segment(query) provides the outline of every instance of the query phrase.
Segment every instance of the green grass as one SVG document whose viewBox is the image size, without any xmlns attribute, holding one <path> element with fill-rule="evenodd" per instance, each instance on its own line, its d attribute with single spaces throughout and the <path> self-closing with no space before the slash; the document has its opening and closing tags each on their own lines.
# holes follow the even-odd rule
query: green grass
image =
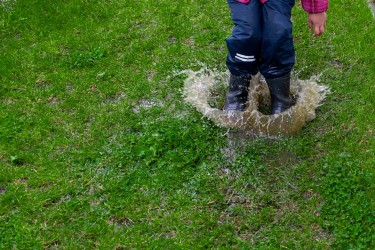
<svg viewBox="0 0 375 250">
<path fill-rule="evenodd" d="M 341 0 L 331 1 L 326 35 L 315 40 L 307 30 L 306 15 L 298 3 L 293 13 L 295 45 L 297 53 L 296 71 L 302 79 L 321 73 L 320 81 L 330 86 L 332 93 L 318 110 L 316 119 L 306 125 L 298 136 L 275 140 L 247 138 L 240 132 L 217 127 L 184 102 L 181 95 L 184 77 L 174 73 L 187 69 L 199 70 L 201 61 L 211 69 L 225 70 L 225 38 L 229 36 L 232 25 L 225 1 L 181 1 L 174 3 L 165 0 L 151 1 L 84 1 L 72 0 L 62 1 L 19 0 L 0 4 L 0 231 L 0 249 L 86 248 L 113 249 L 145 248 L 164 249 L 228 248 L 239 249 L 374 249 L 374 196 L 374 134 L 375 24 L 366 0 L 357 1 Z"/>
</svg>

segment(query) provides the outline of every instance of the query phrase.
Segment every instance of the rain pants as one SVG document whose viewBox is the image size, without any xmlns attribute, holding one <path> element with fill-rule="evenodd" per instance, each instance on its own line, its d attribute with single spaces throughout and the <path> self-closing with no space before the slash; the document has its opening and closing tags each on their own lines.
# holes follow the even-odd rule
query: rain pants
<svg viewBox="0 0 375 250">
<path fill-rule="evenodd" d="M 239 76 L 245 76 L 254 75 L 259 72 L 267 79 L 277 78 L 290 72 L 295 62 L 295 52 L 293 44 L 291 14 L 292 7 L 294 6 L 294 0 L 267 0 L 266 2 L 257 0 L 252 0 L 247 4 L 238 2 L 242 0 L 227 0 L 231 13 L 232 20 L 235 26 L 232 31 L 232 36 L 227 39 L 228 54 L 226 62 L 229 70 L 232 74 Z"/>
</svg>

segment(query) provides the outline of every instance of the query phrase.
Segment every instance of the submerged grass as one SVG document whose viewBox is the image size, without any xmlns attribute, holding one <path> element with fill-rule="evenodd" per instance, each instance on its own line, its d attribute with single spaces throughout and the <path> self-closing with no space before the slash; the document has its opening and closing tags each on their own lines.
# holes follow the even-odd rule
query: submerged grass
<svg viewBox="0 0 375 250">
<path fill-rule="evenodd" d="M 294 32 L 297 55 L 296 71 L 301 79 L 321 73 L 321 81 L 330 86 L 332 93 L 318 111 L 316 119 L 306 125 L 298 136 L 273 140 L 248 138 L 240 131 L 229 131 L 215 126 L 183 101 L 181 94 L 184 77 L 173 73 L 187 69 L 198 70 L 202 61 L 210 68 L 225 69 L 225 38 L 230 35 L 231 25 L 228 9 L 224 1 L 179 1 L 178 5 L 165 1 L 77 1 L 34 1 L 19 0 L 0 2 L 0 82 L 0 249 L 57 248 L 217 248 L 370 249 L 374 247 L 374 116 L 373 112 L 375 68 L 374 59 L 375 24 L 366 1 L 337 0 L 331 1 L 327 33 L 319 39 L 313 39 L 305 26 L 306 17 L 299 5 L 294 10 Z"/>
</svg>

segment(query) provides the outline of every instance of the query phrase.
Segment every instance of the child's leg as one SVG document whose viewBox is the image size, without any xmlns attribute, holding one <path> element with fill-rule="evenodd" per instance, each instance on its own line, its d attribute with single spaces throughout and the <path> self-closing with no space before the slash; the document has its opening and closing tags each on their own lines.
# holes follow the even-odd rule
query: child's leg
<svg viewBox="0 0 375 250">
<path fill-rule="evenodd" d="M 232 20 L 235 26 L 232 31 L 232 37 L 227 39 L 228 54 L 226 63 L 229 70 L 233 75 L 240 76 L 247 76 L 254 75 L 258 72 L 257 61 L 258 63 L 261 50 L 262 29 L 261 25 L 261 5 L 259 0 L 253 0 L 248 4 L 240 3 L 234 0 L 227 0 L 231 13 Z"/>
<path fill-rule="evenodd" d="M 262 51 L 261 64 L 259 67 L 260 71 L 266 79 L 270 91 L 272 107 L 272 114 L 280 113 L 292 106 L 292 100 L 290 96 L 290 73 L 294 64 L 295 56 L 292 33 L 291 12 L 295 0 L 268 0 L 264 5 L 262 10 L 263 18 L 263 30 Z"/>
<path fill-rule="evenodd" d="M 243 4 L 233 0 L 228 0 L 228 4 L 230 8 L 232 20 L 235 25 L 232 32 L 232 37 L 227 39 L 228 52 L 227 61 L 227 67 L 231 73 L 228 90 L 226 96 L 224 110 L 236 110 L 245 111 L 248 99 L 248 87 L 251 76 L 258 72 L 257 62 L 258 64 L 261 48 L 261 6 L 259 0 L 253 0 L 248 4 Z"/>
<path fill-rule="evenodd" d="M 262 14 L 263 25 L 262 32 L 263 33 L 262 48 L 261 64 L 259 67 L 260 71 L 264 77 L 270 79 L 289 74 L 295 62 L 295 56 L 292 33 L 291 11 L 294 4 L 294 0 L 269 0 L 263 5 Z"/>
</svg>

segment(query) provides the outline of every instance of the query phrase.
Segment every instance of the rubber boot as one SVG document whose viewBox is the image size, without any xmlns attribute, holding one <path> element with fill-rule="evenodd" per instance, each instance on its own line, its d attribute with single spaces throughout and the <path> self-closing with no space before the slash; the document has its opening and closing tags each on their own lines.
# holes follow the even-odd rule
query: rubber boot
<svg viewBox="0 0 375 250">
<path fill-rule="evenodd" d="M 292 106 L 293 105 L 293 101 L 290 95 L 290 73 L 289 73 L 285 75 L 277 78 L 271 79 L 266 79 L 269 88 L 271 99 L 272 112 L 271 113 L 272 115 L 280 113 L 286 110 Z"/>
<path fill-rule="evenodd" d="M 224 110 L 234 110 L 243 111 L 247 108 L 246 107 L 248 100 L 248 89 L 250 82 L 251 77 L 236 76 L 236 75 L 231 74 L 230 76 L 229 87 L 226 96 Z"/>
</svg>

